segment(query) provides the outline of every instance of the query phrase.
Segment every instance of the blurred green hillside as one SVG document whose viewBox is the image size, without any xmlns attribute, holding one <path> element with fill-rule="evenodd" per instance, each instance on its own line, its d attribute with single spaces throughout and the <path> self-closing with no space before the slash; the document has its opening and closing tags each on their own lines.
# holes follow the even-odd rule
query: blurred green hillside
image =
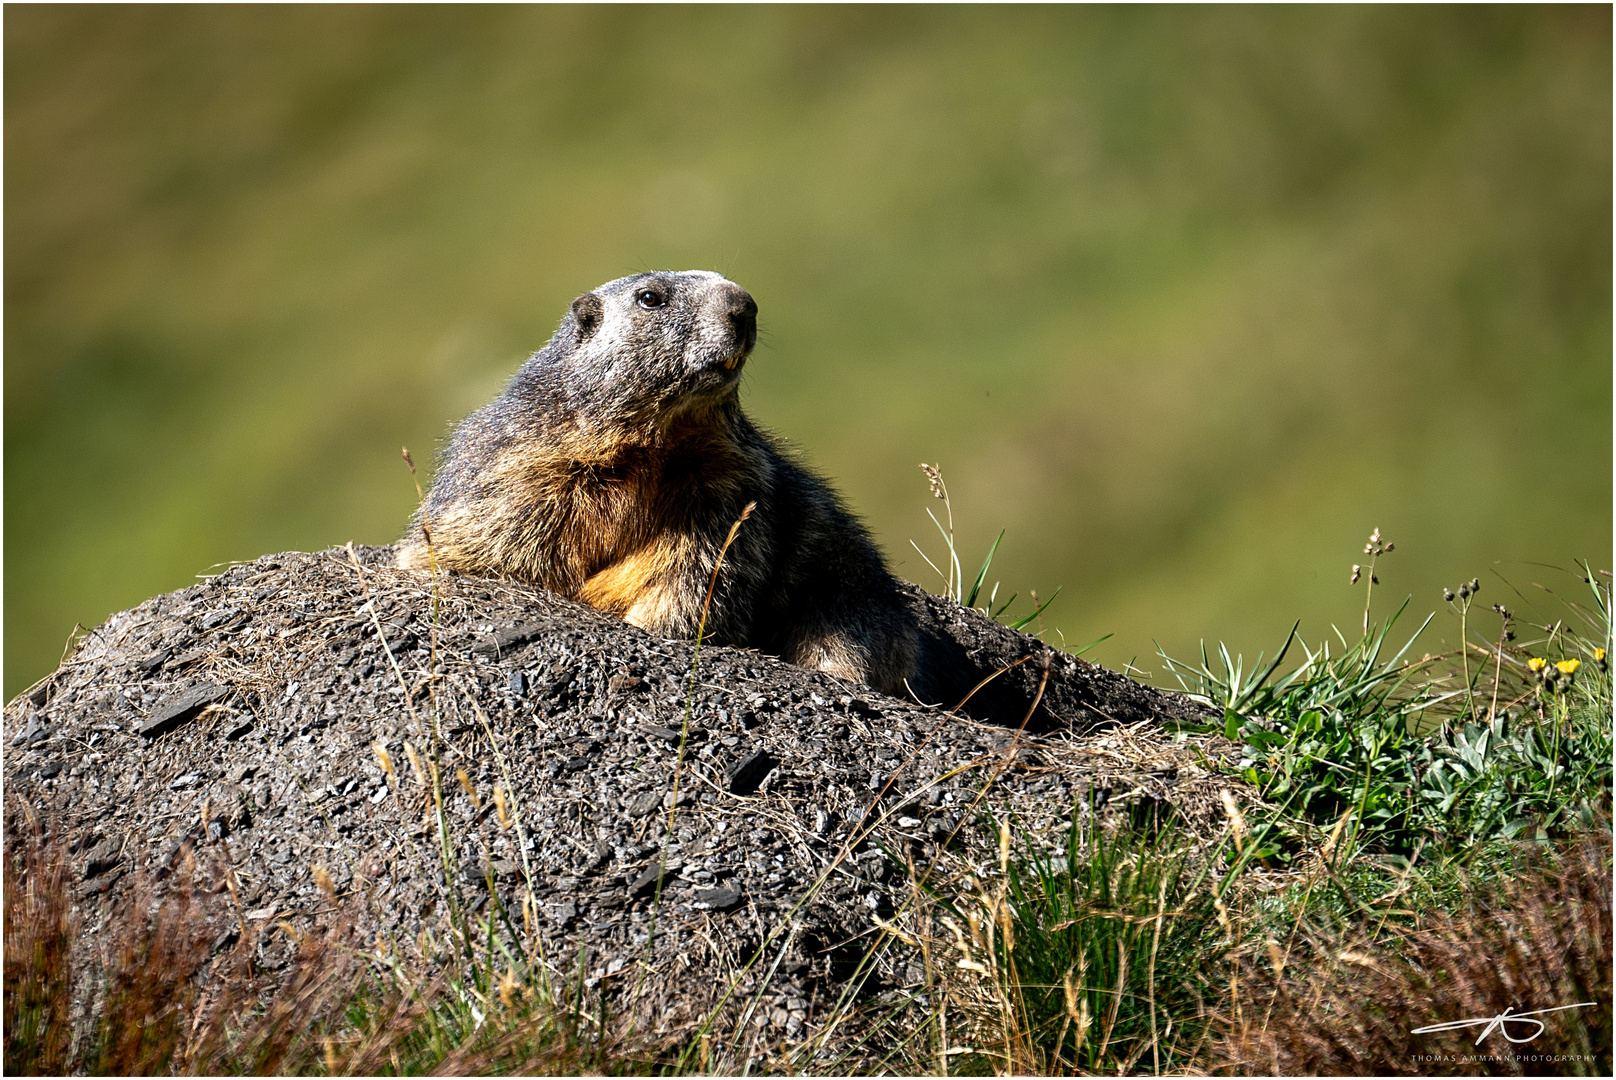
<svg viewBox="0 0 1616 1080">
<path fill-rule="evenodd" d="M 1204 635 L 1271 650 L 1296 616 L 1312 638 L 1358 621 L 1363 596 L 1347 575 L 1373 526 L 1397 542 L 1376 595 L 1438 607 L 1440 586 L 1483 576 L 1483 601 L 1519 604 L 1488 569 L 1522 586 L 1583 555 L 1607 567 L 1612 541 L 1612 85 L 1610 8 L 818 8 L 6 7 L 5 28 L 5 693 L 49 671 L 76 620 L 86 626 L 228 559 L 398 536 L 415 500 L 399 445 L 424 460 L 452 422 L 493 395 L 524 355 L 543 344 L 575 294 L 641 268 L 717 268 L 754 293 L 764 334 L 743 391 L 752 415 L 787 438 L 846 493 L 906 577 L 938 584 L 907 541 L 937 549 L 918 461 L 941 462 L 970 564 L 1007 528 L 992 576 L 1005 594 L 1065 587 L 1046 620 L 1073 647 L 1114 632 L 1094 656 L 1154 668 L 1152 638 L 1182 654 Z"/>
</svg>

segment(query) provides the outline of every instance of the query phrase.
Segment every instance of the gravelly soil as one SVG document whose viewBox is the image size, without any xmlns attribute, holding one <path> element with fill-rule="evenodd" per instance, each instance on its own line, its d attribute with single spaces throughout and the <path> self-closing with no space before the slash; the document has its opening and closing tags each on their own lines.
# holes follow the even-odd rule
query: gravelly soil
<svg viewBox="0 0 1616 1080">
<path fill-rule="evenodd" d="M 1069 657 L 918 589 L 933 666 L 953 665 L 927 689 L 955 701 L 984 676 L 1023 659 L 969 702 L 981 719 L 902 702 L 738 648 L 703 649 L 671 837 L 667 830 L 694 646 L 656 638 L 596 612 L 511 582 L 451 576 L 439 584 L 435 631 L 431 582 L 387 567 L 390 548 L 270 555 L 108 619 L 47 681 L 5 708 L 7 838 L 27 819 L 48 822 L 75 852 L 80 923 L 89 950 L 138 877 L 161 882 L 192 848 L 228 862 L 238 883 L 239 909 L 220 910 L 220 949 L 247 925 L 262 970 L 284 969 L 293 954 L 289 935 L 255 930 L 284 922 L 299 932 L 324 924 L 336 905 L 317 885 L 318 866 L 364 910 L 364 932 L 412 942 L 454 902 L 481 918 L 493 912 L 488 881 L 519 927 L 529 880 L 546 962 L 566 974 L 587 945 L 587 977 L 611 989 L 648 965 L 667 1004 L 699 1010 L 788 918 L 748 986 L 773 971 L 754 1021 L 769 1039 L 791 1038 L 814 1018 L 907 889 L 908 861 L 926 866 L 948 839 L 956 868 L 994 857 L 974 816 L 1014 812 L 1031 832 L 1058 840 L 1071 816 L 1168 804 L 1189 821 L 1209 821 L 1229 780 L 1208 774 L 1206 760 L 1234 749 L 1216 737 L 1167 735 L 1159 721 L 1200 715 L 1194 704 Z M 446 881 L 426 790 L 410 762 L 411 749 L 428 759 L 435 740 L 455 872 Z M 899 948 L 883 954 L 876 986 L 914 985 L 916 969 Z M 667 856 L 656 941 L 649 941 L 658 865 Z M 509 826 L 492 796 L 496 782 L 508 791 Z M 376 747 L 386 749 L 397 775 L 385 774 Z M 1037 697 L 1029 734 L 1016 732 Z"/>
</svg>

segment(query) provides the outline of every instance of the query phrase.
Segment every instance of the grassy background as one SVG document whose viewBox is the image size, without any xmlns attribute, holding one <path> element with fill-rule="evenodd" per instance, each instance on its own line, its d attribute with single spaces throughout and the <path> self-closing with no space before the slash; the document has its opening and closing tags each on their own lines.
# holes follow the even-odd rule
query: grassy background
<svg viewBox="0 0 1616 1080">
<path fill-rule="evenodd" d="M 1047 619 L 1073 646 L 1114 631 L 1094 655 L 1114 664 L 1210 636 L 1271 649 L 1297 615 L 1315 640 L 1331 620 L 1356 626 L 1361 597 L 1346 576 L 1372 526 L 1399 544 L 1380 572 L 1387 595 L 1435 607 L 1440 587 L 1497 569 L 1517 582 L 1611 549 L 1611 18 L 1609 9 L 816 9 L 8 8 L 5 13 L 5 693 L 50 670 L 74 621 L 88 625 L 223 560 L 397 536 L 415 499 L 397 447 L 424 458 L 453 421 L 490 397 L 581 291 L 635 269 L 705 267 L 726 272 L 758 297 L 763 338 L 743 390 L 752 415 L 788 438 L 846 493 L 906 577 L 936 585 L 907 542 L 928 539 L 921 460 L 942 463 L 968 562 L 1008 528 L 993 574 L 1010 591 L 1065 589 Z"/>
</svg>

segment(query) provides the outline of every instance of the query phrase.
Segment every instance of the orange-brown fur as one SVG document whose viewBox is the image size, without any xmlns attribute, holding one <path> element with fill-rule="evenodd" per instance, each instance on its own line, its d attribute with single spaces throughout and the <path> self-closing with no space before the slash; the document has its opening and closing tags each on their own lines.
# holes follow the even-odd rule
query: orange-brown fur
<svg viewBox="0 0 1616 1080">
<path fill-rule="evenodd" d="M 439 564 L 470 573 L 500 574 L 529 581 L 652 630 L 693 605 L 669 573 L 699 550 L 699 538 L 669 530 L 665 504 L 681 493 L 667 488 L 665 477 L 671 460 L 699 461 L 702 485 L 710 489 L 738 486 L 755 467 L 709 428 L 687 428 L 669 434 L 669 445 L 648 447 L 620 437 L 598 435 L 550 446 L 518 446 L 487 463 L 486 474 L 495 494 L 453 505 L 440 519 L 426 518 Z M 428 548 L 422 543 L 405 545 L 399 561 L 403 568 L 427 569 Z"/>
</svg>

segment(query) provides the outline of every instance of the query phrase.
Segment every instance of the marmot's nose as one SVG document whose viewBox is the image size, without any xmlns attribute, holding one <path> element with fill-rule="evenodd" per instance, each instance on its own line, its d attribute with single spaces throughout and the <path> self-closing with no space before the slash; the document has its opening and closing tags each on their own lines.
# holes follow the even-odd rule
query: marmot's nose
<svg viewBox="0 0 1616 1080">
<path fill-rule="evenodd" d="M 726 314 L 734 326 L 737 336 L 745 343 L 745 347 L 749 349 L 755 339 L 757 306 L 751 295 L 739 287 L 728 283 L 725 287 L 720 301 Z"/>
</svg>

